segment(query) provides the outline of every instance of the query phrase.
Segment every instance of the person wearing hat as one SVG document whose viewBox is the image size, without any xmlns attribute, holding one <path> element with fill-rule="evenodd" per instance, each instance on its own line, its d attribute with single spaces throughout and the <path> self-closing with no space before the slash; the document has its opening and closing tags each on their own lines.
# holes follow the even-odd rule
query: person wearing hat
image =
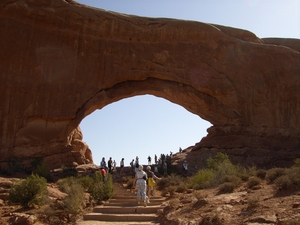
<svg viewBox="0 0 300 225">
<path fill-rule="evenodd" d="M 144 206 L 146 207 L 148 202 L 148 198 L 146 194 L 147 190 L 147 183 L 146 185 L 147 176 L 146 172 L 143 171 L 143 166 L 141 165 L 139 165 L 138 169 L 135 175 L 135 179 L 134 182 L 136 186 L 137 192 L 137 198 L 138 204 L 142 199 L 144 203 Z"/>
</svg>

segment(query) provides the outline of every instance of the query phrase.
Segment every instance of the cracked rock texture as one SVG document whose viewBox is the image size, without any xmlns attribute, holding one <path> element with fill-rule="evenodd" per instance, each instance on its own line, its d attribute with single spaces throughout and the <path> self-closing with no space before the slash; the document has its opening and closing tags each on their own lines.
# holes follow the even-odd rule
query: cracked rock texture
<svg viewBox="0 0 300 225">
<path fill-rule="evenodd" d="M 33 158 L 43 157 L 52 169 L 64 165 L 82 164 L 92 162 L 92 154 L 87 144 L 83 142 L 79 125 L 82 119 L 94 111 L 120 99 L 137 95 L 148 94 L 164 98 L 183 107 L 214 125 L 208 129 L 208 135 L 195 145 L 191 154 L 203 159 L 218 151 L 228 152 L 233 161 L 268 166 L 290 163 L 296 157 L 300 157 L 300 116 L 300 40 L 272 38 L 260 39 L 249 31 L 205 23 L 162 18 L 147 18 L 110 12 L 82 5 L 70 0 L 0 0 L 0 31 L 1 35 L 0 50 L 0 95 L 0 165 L 4 167 L 15 161 L 26 167 Z"/>
</svg>

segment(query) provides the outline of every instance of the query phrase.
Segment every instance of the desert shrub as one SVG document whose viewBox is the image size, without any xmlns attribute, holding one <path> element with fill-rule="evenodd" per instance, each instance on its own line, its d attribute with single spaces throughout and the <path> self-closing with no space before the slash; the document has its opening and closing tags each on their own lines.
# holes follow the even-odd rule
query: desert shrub
<svg viewBox="0 0 300 225">
<path fill-rule="evenodd" d="M 157 188 L 160 190 L 162 190 L 169 187 L 170 186 L 177 186 L 182 182 L 184 178 L 181 177 L 175 174 L 172 174 L 166 177 L 163 177 L 157 184 Z"/>
<path fill-rule="evenodd" d="M 300 187 L 300 167 L 293 167 L 289 169 L 287 173 L 291 180 L 294 186 L 298 187 L 299 189 Z"/>
<path fill-rule="evenodd" d="M 275 187 L 279 189 L 280 190 L 287 190 L 296 189 L 296 190 L 300 188 L 300 167 L 291 167 L 293 168 L 285 169 L 285 174 L 278 177 L 274 180 Z"/>
<path fill-rule="evenodd" d="M 82 177 L 78 176 L 80 177 L 69 177 L 63 178 L 58 180 L 57 183 L 58 186 L 61 191 L 67 194 L 67 197 L 63 199 L 64 207 L 65 211 L 71 214 L 76 214 L 82 210 L 82 208 L 84 200 L 84 194 L 85 190 L 89 187 L 90 183 L 88 182 L 92 181 L 93 183 L 93 180 L 86 177 Z"/>
<path fill-rule="evenodd" d="M 235 182 L 239 183 L 241 179 L 246 180 L 248 176 L 248 173 L 246 169 L 242 167 L 237 165 L 233 165 L 230 161 L 227 155 L 222 153 L 217 153 L 215 157 L 216 158 L 208 158 L 207 161 L 207 166 L 208 168 L 200 170 L 192 177 L 190 178 L 189 182 L 189 186 L 195 189 L 199 189 L 211 187 L 216 186 L 222 183 L 226 176 L 232 176 L 236 178 Z M 229 181 L 232 182 L 234 181 Z"/>
<path fill-rule="evenodd" d="M 114 189 L 113 186 L 112 178 L 111 174 L 107 174 L 107 178 L 105 182 L 102 181 L 102 177 L 101 173 L 95 173 L 94 178 L 94 183 L 91 189 L 91 195 L 95 200 L 99 201 L 106 200 L 112 197 Z"/>
<path fill-rule="evenodd" d="M 238 165 L 236 165 L 236 173 L 235 175 L 239 177 L 242 181 L 248 181 L 249 177 L 252 172 L 252 168 L 246 168 L 242 166 Z"/>
<path fill-rule="evenodd" d="M 188 188 L 186 184 L 183 182 L 182 182 L 177 186 L 176 187 L 176 192 L 181 193 L 185 192 Z"/>
<path fill-rule="evenodd" d="M 215 179 L 215 175 L 213 170 L 211 169 L 203 169 L 201 170 L 200 170 L 193 176 L 189 179 L 189 183 L 188 185 L 192 188 L 197 190 L 206 188 L 211 187 L 214 179 Z"/>
<path fill-rule="evenodd" d="M 89 176 L 85 176 L 79 175 L 77 178 L 78 181 L 82 186 L 85 190 L 90 190 L 93 185 L 94 181 L 92 180 L 94 179 Z"/>
<path fill-rule="evenodd" d="M 167 192 L 169 192 L 170 196 L 173 196 L 176 190 L 176 187 L 174 186 L 168 186 L 166 189 Z"/>
<path fill-rule="evenodd" d="M 224 182 L 226 183 L 221 183 L 223 184 L 219 185 L 218 192 L 220 194 L 228 193 L 232 193 L 234 190 L 236 186 L 233 182 Z"/>
<path fill-rule="evenodd" d="M 9 192 L 9 201 L 13 203 L 18 203 L 25 207 L 31 207 L 29 206 L 39 205 L 37 206 L 43 205 L 46 201 L 47 195 L 48 193 L 47 188 L 47 184 L 46 179 L 37 175 L 32 174 L 29 177 L 14 184 L 12 186 Z"/>
<path fill-rule="evenodd" d="M 82 208 L 84 200 L 84 190 L 83 186 L 79 183 L 78 184 L 76 179 L 71 179 L 68 181 L 73 181 L 71 182 L 70 182 L 64 187 L 65 191 L 68 195 L 63 199 L 64 207 L 66 211 L 67 212 L 71 214 L 76 214 L 82 210 Z"/>
<path fill-rule="evenodd" d="M 230 162 L 229 158 L 226 153 L 225 155 L 224 153 L 218 152 L 214 158 L 211 158 L 211 157 L 207 159 L 207 166 L 209 169 L 218 170 L 223 163 L 226 162 L 224 163 Z"/>
<path fill-rule="evenodd" d="M 291 188 L 293 184 L 292 181 L 288 175 L 283 175 L 281 176 L 277 178 L 276 178 L 274 182 L 275 186 L 276 187 L 281 190 L 287 190 Z"/>
<path fill-rule="evenodd" d="M 235 186 L 236 188 L 241 182 L 241 178 L 235 175 L 227 175 L 222 179 L 222 183 L 229 182 L 233 183 Z"/>
<path fill-rule="evenodd" d="M 251 188 L 257 185 L 261 184 L 262 180 L 258 177 L 252 177 L 248 180 L 247 185 L 248 186 L 246 187 Z"/>
<path fill-rule="evenodd" d="M 250 166 L 252 167 L 247 167 L 247 172 L 249 176 L 255 176 L 257 171 L 257 170 L 256 166 Z"/>
<path fill-rule="evenodd" d="M 275 179 L 276 179 L 281 176 L 285 174 L 286 170 L 283 168 L 273 168 L 269 170 L 268 170 L 266 174 L 266 179 L 269 183 L 273 183 Z"/>
<path fill-rule="evenodd" d="M 59 179 L 56 183 L 58 186 L 59 190 L 65 193 L 67 193 L 69 189 L 69 188 L 73 183 L 77 183 L 77 181 L 75 177 L 67 177 L 65 178 Z"/>
<path fill-rule="evenodd" d="M 256 176 L 261 179 L 265 179 L 267 171 L 263 169 L 260 169 L 256 171 L 255 176 Z"/>
</svg>

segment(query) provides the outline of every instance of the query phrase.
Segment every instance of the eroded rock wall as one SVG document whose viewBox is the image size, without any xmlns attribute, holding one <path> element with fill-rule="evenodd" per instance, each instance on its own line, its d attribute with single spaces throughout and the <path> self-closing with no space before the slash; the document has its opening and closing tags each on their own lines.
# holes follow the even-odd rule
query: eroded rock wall
<svg viewBox="0 0 300 225">
<path fill-rule="evenodd" d="M 299 128 L 300 94 L 299 40 L 260 39 L 248 31 L 217 25 L 171 19 L 145 18 L 114 13 L 81 5 L 73 1 L 55 0 L 1 0 L 0 5 L 0 30 L 1 36 L 0 49 L 0 91 L 2 99 L 0 103 L 0 165 L 4 166 L 12 159 L 27 160 L 27 164 L 33 157 L 44 157 L 50 167 L 54 168 L 63 165 L 71 165 L 76 162 L 81 164 L 92 160 L 91 150 L 74 133 L 83 118 L 95 110 L 120 99 L 141 94 L 150 94 L 170 100 L 213 124 L 207 137 L 197 144 L 195 150 L 236 152 L 243 161 L 253 153 L 258 154 L 261 149 L 263 163 L 269 162 L 278 152 L 288 158 L 300 156 Z M 264 160 L 266 151 L 271 154 Z"/>
</svg>

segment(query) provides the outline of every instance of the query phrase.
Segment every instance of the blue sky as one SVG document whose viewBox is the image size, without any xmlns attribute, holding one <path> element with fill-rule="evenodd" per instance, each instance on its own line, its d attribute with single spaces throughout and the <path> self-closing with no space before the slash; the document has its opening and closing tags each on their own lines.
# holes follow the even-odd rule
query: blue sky
<svg viewBox="0 0 300 225">
<path fill-rule="evenodd" d="M 83 139 L 89 146 L 93 154 L 94 163 L 99 165 L 102 157 L 115 159 L 118 165 L 122 157 L 125 159 L 125 165 L 129 165 L 130 161 L 138 155 L 141 163 L 146 164 L 149 154 L 154 159 L 154 154 L 167 154 L 178 151 L 179 147 L 183 149 L 193 145 L 207 135 L 206 129 L 212 124 L 191 113 L 180 106 L 172 103 L 167 100 L 149 95 L 144 95 L 121 100 L 96 111 L 85 118 L 80 125 L 83 135 Z M 260 38 L 269 37 L 294 38 L 300 39 L 300 0 L 185 0 L 77 0 L 77 2 L 94 7 L 121 13 L 149 17 L 162 17 L 196 21 L 216 24 L 249 30 Z"/>
</svg>

